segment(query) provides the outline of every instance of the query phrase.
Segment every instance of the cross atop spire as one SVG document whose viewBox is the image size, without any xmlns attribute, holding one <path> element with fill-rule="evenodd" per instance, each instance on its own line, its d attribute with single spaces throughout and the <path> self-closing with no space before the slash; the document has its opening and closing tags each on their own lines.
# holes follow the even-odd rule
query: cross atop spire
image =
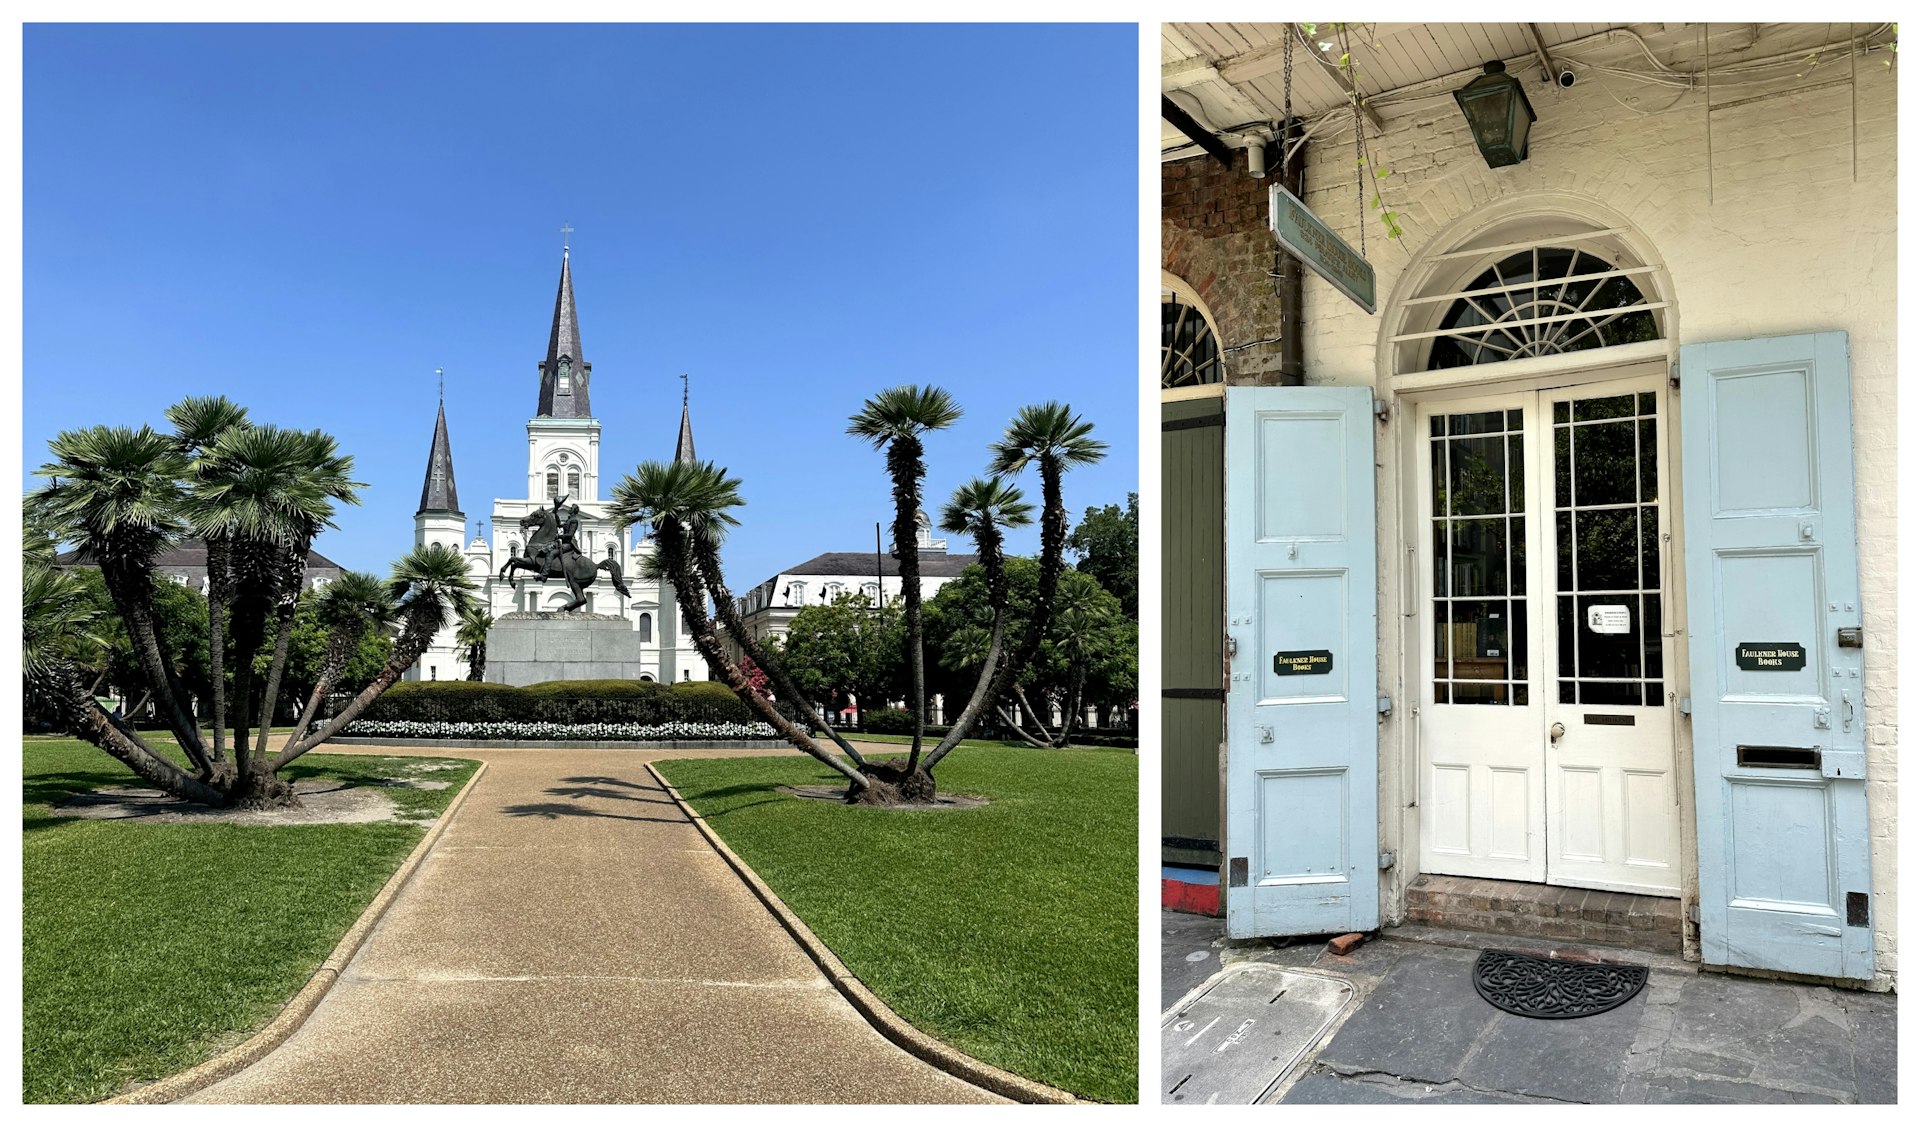
<svg viewBox="0 0 1920 1127">
<path fill-rule="evenodd" d="M 444 369 L 437 366 L 435 370 L 439 383 L 439 399 L 444 404 Z"/>
<path fill-rule="evenodd" d="M 683 411 L 674 459 L 676 463 L 693 464 L 697 461 L 694 449 L 694 442 L 690 419 L 688 377 L 683 372 Z"/>
<path fill-rule="evenodd" d="M 564 223 L 560 230 L 563 235 L 563 258 L 567 256 L 570 250 L 570 234 L 576 229 Z"/>
<path fill-rule="evenodd" d="M 589 398 L 591 364 L 584 360 L 577 319 L 569 256 L 563 249 L 563 261 L 546 358 L 540 365 L 541 377 L 536 415 L 557 418 L 590 418 L 592 414 Z"/>
</svg>

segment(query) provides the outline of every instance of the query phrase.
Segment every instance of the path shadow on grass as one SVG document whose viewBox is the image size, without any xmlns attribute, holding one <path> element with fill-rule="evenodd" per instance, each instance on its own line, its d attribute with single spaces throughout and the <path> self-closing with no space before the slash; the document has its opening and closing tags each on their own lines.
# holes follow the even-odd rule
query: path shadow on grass
<svg viewBox="0 0 1920 1127">
<path fill-rule="evenodd" d="M 563 817 L 592 817 L 676 825 L 691 825 L 686 819 L 681 817 L 670 818 L 605 812 L 582 806 L 559 802 L 513 804 L 502 808 L 502 812 L 515 817 L 542 817 L 553 821 Z"/>
</svg>

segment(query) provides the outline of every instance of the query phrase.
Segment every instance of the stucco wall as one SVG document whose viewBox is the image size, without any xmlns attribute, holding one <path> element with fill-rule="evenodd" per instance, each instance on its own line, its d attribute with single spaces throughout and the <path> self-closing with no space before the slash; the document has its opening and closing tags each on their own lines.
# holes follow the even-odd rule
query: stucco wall
<svg viewBox="0 0 1920 1127">
<path fill-rule="evenodd" d="M 1711 114 L 1712 194 L 1709 200 L 1708 115 L 1703 95 L 1687 91 L 1666 110 L 1677 92 L 1596 75 L 1565 91 L 1528 81 L 1538 116 L 1528 161 L 1516 167 L 1488 170 L 1445 86 L 1423 100 L 1375 103 L 1387 131 L 1368 135 L 1374 162 L 1393 171 L 1384 182 L 1386 203 L 1399 213 L 1404 239 L 1390 242 L 1372 215 L 1366 243 L 1377 274 L 1382 316 L 1369 316 L 1315 276 L 1306 280 L 1304 315 L 1307 382 L 1387 386 L 1377 348 L 1405 271 L 1449 230 L 1481 209 L 1518 196 L 1552 194 L 1617 214 L 1636 228 L 1667 273 L 1675 344 L 1837 330 L 1848 333 L 1852 366 L 1858 530 L 1865 635 L 1865 688 L 1876 954 L 1881 987 L 1896 977 L 1896 738 L 1895 77 L 1880 54 L 1858 63 L 1856 83 L 1750 102 Z M 1240 197 L 1265 185 L 1199 158 L 1165 166 L 1162 263 L 1208 299 L 1227 346 L 1268 336 L 1271 302 L 1257 237 L 1265 231 L 1265 207 L 1249 220 Z M 1353 245 L 1359 244 L 1351 131 L 1332 131 L 1310 146 L 1306 201 Z M 1229 382 L 1264 382 L 1265 363 L 1230 364 Z M 1801 80 L 1809 85 L 1848 77 L 1843 57 Z M 1382 504 L 1382 543 L 1399 542 L 1398 515 Z M 1382 497 L 1390 495 L 1394 459 L 1382 450 Z M 1383 734 L 1383 748 L 1396 744 L 1397 715 Z M 1387 841 L 1389 847 L 1417 853 L 1417 842 Z M 1719 91 L 1717 105 L 1752 94 Z M 1383 685 L 1394 677 L 1383 654 Z M 1397 587 L 1383 576 L 1383 598 Z"/>
</svg>

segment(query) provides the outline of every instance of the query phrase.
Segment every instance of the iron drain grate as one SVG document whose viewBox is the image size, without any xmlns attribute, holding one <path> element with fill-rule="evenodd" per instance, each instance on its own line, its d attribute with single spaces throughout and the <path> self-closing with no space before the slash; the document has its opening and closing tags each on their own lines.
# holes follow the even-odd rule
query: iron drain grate
<svg viewBox="0 0 1920 1127">
<path fill-rule="evenodd" d="M 1474 964 L 1472 977 L 1475 990 L 1490 1004 L 1503 1011 L 1531 1018 L 1558 1019 L 1585 1017 L 1611 1010 L 1631 999 L 1645 986 L 1649 972 L 1646 966 L 1576 962 L 1487 949 Z"/>
</svg>

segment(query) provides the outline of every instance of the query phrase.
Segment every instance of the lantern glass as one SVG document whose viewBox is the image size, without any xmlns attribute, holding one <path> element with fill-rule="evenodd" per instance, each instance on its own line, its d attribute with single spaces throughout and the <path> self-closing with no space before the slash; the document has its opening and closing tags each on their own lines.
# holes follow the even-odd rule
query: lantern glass
<svg viewBox="0 0 1920 1127">
<path fill-rule="evenodd" d="M 1519 163 L 1527 158 L 1530 127 L 1536 116 L 1518 80 L 1505 73 L 1503 63 L 1495 61 L 1485 64 L 1485 73 L 1453 94 L 1468 122 L 1477 146 L 1490 167 L 1501 167 Z"/>
</svg>

